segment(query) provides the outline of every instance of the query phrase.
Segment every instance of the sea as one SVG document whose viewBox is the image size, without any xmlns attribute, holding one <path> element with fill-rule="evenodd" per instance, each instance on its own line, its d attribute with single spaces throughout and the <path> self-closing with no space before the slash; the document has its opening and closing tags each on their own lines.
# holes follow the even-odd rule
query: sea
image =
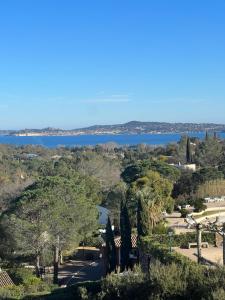
<svg viewBox="0 0 225 300">
<path fill-rule="evenodd" d="M 89 135 L 67 136 L 4 136 L 0 136 L 0 144 L 7 144 L 19 146 L 24 145 L 40 145 L 49 148 L 64 147 L 87 146 L 92 146 L 101 144 L 105 144 L 111 142 L 115 143 L 119 145 L 125 145 L 129 146 L 141 144 L 146 144 L 154 146 L 165 145 L 178 142 L 183 134 L 175 133 L 170 133 L 166 134 L 138 134 L 110 135 Z M 205 132 L 189 132 L 187 136 L 203 139 L 205 135 Z M 218 133 L 218 137 L 225 140 L 225 132 L 221 133 Z"/>
</svg>

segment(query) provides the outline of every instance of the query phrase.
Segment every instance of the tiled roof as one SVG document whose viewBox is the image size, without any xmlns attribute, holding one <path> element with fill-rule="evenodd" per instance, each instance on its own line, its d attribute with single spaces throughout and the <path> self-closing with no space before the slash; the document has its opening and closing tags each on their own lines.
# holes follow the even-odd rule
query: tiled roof
<svg viewBox="0 0 225 300">
<path fill-rule="evenodd" d="M 132 248 L 136 248 L 137 246 L 137 235 L 131 235 Z M 115 246 L 118 248 L 122 247 L 121 246 L 121 237 L 119 236 L 114 239 L 115 243 Z"/>
<path fill-rule="evenodd" d="M 131 235 L 132 248 L 137 248 L 137 235 Z M 118 248 L 122 247 L 121 246 L 121 236 L 118 236 L 114 238 L 115 246 Z M 102 247 L 106 247 L 106 243 L 104 243 L 106 242 L 102 243 Z"/>
<path fill-rule="evenodd" d="M 5 287 L 9 286 L 14 285 L 14 284 L 7 272 L 3 271 L 0 271 L 0 287 Z"/>
</svg>

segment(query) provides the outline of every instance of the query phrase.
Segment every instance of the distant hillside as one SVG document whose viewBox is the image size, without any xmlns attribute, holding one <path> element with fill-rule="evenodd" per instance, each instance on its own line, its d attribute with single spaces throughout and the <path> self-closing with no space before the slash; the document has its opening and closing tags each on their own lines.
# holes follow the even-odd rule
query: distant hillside
<svg viewBox="0 0 225 300">
<path fill-rule="evenodd" d="M 199 123 L 177 123 L 155 122 L 146 122 L 132 121 L 124 124 L 108 125 L 96 125 L 89 127 L 77 129 L 69 130 L 57 129 L 49 127 L 42 129 L 26 129 L 17 131 L 9 132 L 8 130 L 7 134 L 21 136 L 50 136 L 73 135 L 77 135 L 88 134 L 92 135 L 107 134 L 139 134 L 162 133 L 181 133 L 194 132 L 207 131 L 211 132 L 216 131 L 218 132 L 225 131 L 225 124 Z"/>
</svg>

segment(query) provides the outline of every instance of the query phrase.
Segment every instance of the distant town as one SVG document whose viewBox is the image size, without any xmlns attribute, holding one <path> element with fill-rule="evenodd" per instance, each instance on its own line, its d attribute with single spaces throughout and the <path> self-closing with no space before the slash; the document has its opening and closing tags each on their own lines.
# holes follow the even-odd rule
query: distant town
<svg viewBox="0 0 225 300">
<path fill-rule="evenodd" d="M 156 122 L 146 122 L 132 121 L 127 123 L 122 124 L 110 125 L 96 125 L 84 128 L 75 129 L 69 130 L 54 128 L 50 127 L 42 129 L 34 129 L 12 130 L 0 130 L 0 135 L 26 136 L 65 136 L 88 135 L 104 135 L 108 134 L 112 135 L 125 134 L 152 134 L 179 133 L 198 132 L 207 131 L 211 132 L 215 131 L 220 132 L 225 132 L 225 124 L 201 123 L 178 123 Z"/>
</svg>

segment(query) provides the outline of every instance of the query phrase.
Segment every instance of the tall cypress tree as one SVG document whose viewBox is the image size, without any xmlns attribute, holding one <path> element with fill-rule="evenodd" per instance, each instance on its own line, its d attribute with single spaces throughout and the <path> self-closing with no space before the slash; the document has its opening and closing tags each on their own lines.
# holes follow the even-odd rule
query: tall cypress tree
<svg viewBox="0 0 225 300">
<path fill-rule="evenodd" d="M 144 236 L 148 235 L 149 231 L 148 216 L 148 212 L 142 199 L 141 195 L 139 195 L 137 205 L 137 229 L 138 237 Z"/>
<path fill-rule="evenodd" d="M 108 219 L 106 227 L 106 246 L 107 264 L 107 273 L 112 273 L 110 272 L 116 271 L 116 249 L 115 245 L 114 236 L 112 229 L 110 218 L 108 216 Z"/>
<path fill-rule="evenodd" d="M 129 256 L 130 252 L 132 248 L 131 233 L 131 228 L 128 211 L 126 203 L 125 204 L 121 201 L 120 221 L 121 242 L 121 253 L 120 251 L 121 257 L 121 271 L 123 272 L 124 270 L 129 268 L 130 261 Z"/>
<path fill-rule="evenodd" d="M 186 162 L 188 163 L 192 163 L 192 159 L 191 146 L 190 139 L 188 136 L 187 140 L 186 151 Z"/>
</svg>

